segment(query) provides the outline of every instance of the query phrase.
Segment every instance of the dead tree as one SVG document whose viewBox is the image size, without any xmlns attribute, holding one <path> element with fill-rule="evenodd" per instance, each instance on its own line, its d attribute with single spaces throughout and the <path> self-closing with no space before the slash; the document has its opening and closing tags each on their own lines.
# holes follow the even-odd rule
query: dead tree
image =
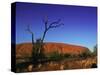
<svg viewBox="0 0 100 75">
<path fill-rule="evenodd" d="M 43 34 L 42 38 L 37 40 L 35 44 L 34 41 L 34 35 L 29 26 L 29 24 L 26 30 L 32 35 L 32 45 L 36 45 L 33 47 L 32 58 L 33 56 L 33 63 L 36 64 L 38 63 L 38 60 L 40 60 L 40 63 L 44 57 L 45 59 L 45 56 L 43 50 L 44 50 L 43 45 L 45 44 L 43 44 L 45 36 L 46 36 L 46 34 L 48 31 L 49 30 L 53 28 L 56 28 L 62 26 L 60 25 L 64 25 L 64 24 L 59 22 L 61 22 L 61 19 L 59 19 L 56 21 L 54 21 L 50 23 L 48 23 L 49 21 L 48 22 L 48 17 L 46 17 L 44 21 L 45 29 L 43 33 Z"/>
<path fill-rule="evenodd" d="M 46 34 L 50 29 L 60 27 L 60 26 L 65 24 L 59 22 L 61 22 L 61 19 L 56 20 L 58 21 L 54 21 L 50 23 L 49 24 L 48 17 L 46 16 L 44 21 L 45 29 L 43 33 L 43 35 L 41 39 L 41 42 L 39 50 L 40 53 L 43 53 L 42 49 L 43 51 L 43 47 L 44 43 L 43 44 L 44 41 L 44 37 L 45 39 Z"/>
</svg>

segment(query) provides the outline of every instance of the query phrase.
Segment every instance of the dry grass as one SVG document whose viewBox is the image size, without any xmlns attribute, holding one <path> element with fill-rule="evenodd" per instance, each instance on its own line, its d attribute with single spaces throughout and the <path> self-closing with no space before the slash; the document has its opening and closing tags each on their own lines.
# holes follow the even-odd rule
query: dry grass
<svg viewBox="0 0 100 75">
<path fill-rule="evenodd" d="M 61 61 L 54 61 L 46 62 L 43 64 L 38 64 L 35 68 L 33 64 L 29 64 L 28 66 L 21 69 L 19 68 L 17 68 L 17 72 L 30 72 L 35 71 L 33 72 L 38 71 L 49 71 L 58 70 L 62 70 L 75 69 L 82 69 L 91 68 L 92 64 L 95 64 L 93 63 L 97 64 L 97 57 L 89 57 L 85 59 L 74 59 L 76 60 L 71 59 L 69 60 L 65 59 Z"/>
</svg>

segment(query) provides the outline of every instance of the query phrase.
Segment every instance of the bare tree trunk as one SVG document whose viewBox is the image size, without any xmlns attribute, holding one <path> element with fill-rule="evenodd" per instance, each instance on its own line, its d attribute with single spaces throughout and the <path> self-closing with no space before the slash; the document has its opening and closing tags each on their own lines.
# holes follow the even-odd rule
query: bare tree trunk
<svg viewBox="0 0 100 75">
<path fill-rule="evenodd" d="M 32 43 L 34 46 L 34 34 L 32 34 Z"/>
<path fill-rule="evenodd" d="M 45 31 L 44 29 L 43 35 L 41 39 L 41 41 L 39 51 L 41 54 L 44 42 L 44 39 L 48 30 L 53 29 L 51 28 L 56 28 L 64 24 L 59 22 L 62 20 L 58 19 L 57 21 L 51 22 L 52 23 L 48 24 L 48 18 L 46 16 L 46 20 L 44 21 L 45 27 Z"/>
<path fill-rule="evenodd" d="M 47 30 L 45 30 L 43 34 L 43 36 L 41 40 L 41 42 L 42 44 L 46 35 L 47 31 Z"/>
</svg>

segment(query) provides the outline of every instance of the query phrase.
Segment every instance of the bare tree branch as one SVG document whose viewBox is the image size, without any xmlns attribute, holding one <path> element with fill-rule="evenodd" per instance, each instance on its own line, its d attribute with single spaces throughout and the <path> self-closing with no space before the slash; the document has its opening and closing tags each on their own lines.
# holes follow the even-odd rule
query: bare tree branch
<svg viewBox="0 0 100 75">
<path fill-rule="evenodd" d="M 34 44 L 34 33 L 30 30 L 30 26 L 28 24 L 26 31 L 28 31 L 32 36 L 32 44 Z"/>
<path fill-rule="evenodd" d="M 45 29 L 47 29 L 48 20 L 48 16 L 45 16 L 45 19 L 43 21 L 45 25 Z"/>
<path fill-rule="evenodd" d="M 52 25 L 59 24 L 61 20 L 62 19 L 58 19 L 58 20 L 51 23 L 50 24 L 49 26 L 54 26 Z"/>
<path fill-rule="evenodd" d="M 56 28 L 62 26 L 60 25 L 65 25 L 62 23 L 60 23 L 61 19 L 56 20 L 58 21 L 51 22 L 48 26 L 48 17 L 47 17 L 44 23 L 45 23 L 45 28 L 41 41 L 43 43 L 45 36 L 48 30 L 52 28 Z"/>
<path fill-rule="evenodd" d="M 62 23 L 58 24 L 54 26 L 50 26 L 48 27 L 49 29 L 52 28 L 56 28 L 62 26 L 60 25 L 64 25 L 65 24 Z"/>
<path fill-rule="evenodd" d="M 34 33 L 30 30 L 30 26 L 28 24 L 26 31 L 27 31 L 31 34 L 32 34 Z"/>
</svg>

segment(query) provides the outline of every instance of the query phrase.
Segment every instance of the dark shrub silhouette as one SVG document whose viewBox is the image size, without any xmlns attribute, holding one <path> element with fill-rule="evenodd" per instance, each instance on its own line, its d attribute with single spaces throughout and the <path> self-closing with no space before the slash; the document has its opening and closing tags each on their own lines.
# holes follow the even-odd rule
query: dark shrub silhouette
<svg viewBox="0 0 100 75">
<path fill-rule="evenodd" d="M 55 51 L 51 53 L 50 52 L 48 59 L 53 61 L 62 60 L 64 58 L 63 55 L 58 52 L 59 51 Z"/>
<path fill-rule="evenodd" d="M 93 55 L 96 56 L 97 56 L 97 45 L 95 45 L 94 48 Z"/>
<path fill-rule="evenodd" d="M 66 53 L 65 55 L 64 53 L 64 57 L 67 58 L 71 57 L 71 54 Z"/>
<path fill-rule="evenodd" d="M 95 63 L 94 62 L 91 66 L 91 68 L 97 68 L 97 64 Z"/>
<path fill-rule="evenodd" d="M 87 50 L 87 51 L 80 54 L 79 53 L 79 57 L 84 58 L 91 57 L 92 52 L 89 50 Z"/>
<path fill-rule="evenodd" d="M 41 39 L 37 39 L 36 42 L 33 47 L 32 56 L 32 60 L 33 64 L 37 65 L 38 63 L 42 63 L 41 62 L 45 57 L 43 45 L 43 43 L 41 47 Z"/>
</svg>

